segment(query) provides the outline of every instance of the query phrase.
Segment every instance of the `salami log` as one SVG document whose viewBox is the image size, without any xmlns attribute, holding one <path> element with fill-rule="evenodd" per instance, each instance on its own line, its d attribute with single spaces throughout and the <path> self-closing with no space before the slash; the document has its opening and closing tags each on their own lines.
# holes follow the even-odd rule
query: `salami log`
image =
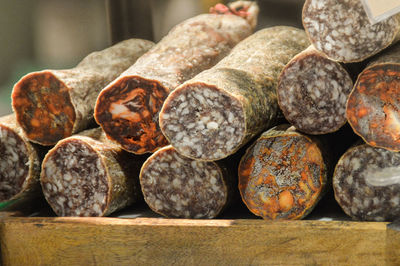
<svg viewBox="0 0 400 266">
<path fill-rule="evenodd" d="M 191 78 L 200 72 L 213 66 L 220 60 L 240 41 L 251 34 L 254 26 L 258 9 L 255 2 L 241 1 L 233 3 L 234 10 L 228 8 L 228 14 L 203 14 L 187 20 L 174 27 L 159 43 L 143 56 L 117 79 L 107 86 L 99 95 L 95 109 L 95 119 L 111 139 L 115 140 L 127 151 L 138 154 L 153 152 L 158 148 L 166 145 L 167 141 L 161 132 L 158 121 L 158 114 L 167 95 L 179 85 Z"/>
<path fill-rule="evenodd" d="M 63 70 L 45 70 L 28 74 L 15 84 L 12 94 L 12 105 L 19 123 L 29 139 L 33 142 L 45 145 L 52 145 L 61 139 L 88 128 L 91 124 L 95 124 L 93 118 L 93 112 L 96 99 L 100 91 L 110 82 L 135 62 L 137 58 L 153 46 L 153 42 L 137 39 L 129 39 L 104 50 L 92 53 L 82 60 L 75 68 Z"/>
<path fill-rule="evenodd" d="M 323 147 L 317 139 L 300 133 L 296 131 L 288 125 L 280 125 L 265 132 L 250 146 L 240 162 L 239 167 L 239 188 L 242 198 L 248 209 L 256 215 L 266 219 L 300 219 L 306 216 L 315 206 L 325 191 L 329 169 L 330 162 Z"/>
<path fill-rule="evenodd" d="M 353 82 L 351 76 L 341 64 L 326 57 L 326 55 L 318 51 L 312 46 L 295 56 L 285 67 L 279 77 L 277 93 L 279 105 L 286 119 L 300 131 L 309 134 L 325 134 L 336 131 L 340 128 L 347 122 L 346 113 L 346 103 L 349 95 L 353 87 Z"/>
<path fill-rule="evenodd" d="M 58 142 L 56 146 L 49 151 L 43 161 L 40 181 L 45 198 L 58 216 L 107 216 L 113 212 L 131 204 L 139 199 L 140 191 L 138 180 L 140 168 L 144 160 L 142 157 L 132 155 L 122 150 L 108 139 L 99 127 L 81 132 L 79 135 L 74 135 Z"/>
<path fill-rule="evenodd" d="M 348 120 L 355 133 L 361 136 L 369 145 L 384 148 L 394 151 L 400 151 L 400 82 L 399 78 L 400 72 L 400 44 L 397 44 L 381 54 L 373 61 L 369 65 L 359 76 L 352 91 L 349 96 L 347 104 L 346 113 Z"/>
<path fill-rule="evenodd" d="M 145 201 L 153 211 L 168 217 L 187 218 L 213 218 L 219 215 L 233 198 L 233 193 L 232 180 L 233 174 L 229 172 L 226 163 L 218 162 L 207 162 L 189 159 L 179 154 L 173 147 L 169 145 L 157 151 L 149 157 L 142 167 L 140 175 L 140 182 Z"/>
<path fill-rule="evenodd" d="M 40 190 L 39 179 L 41 158 L 37 147 L 31 144 L 24 135 L 22 129 L 18 126 L 14 115 L 8 115 L 0 118 L 0 203 L 3 203 L 7 201 L 29 201 L 40 196 L 41 195 Z"/>
<path fill-rule="evenodd" d="M 333 178 L 333 186 L 335 194 L 335 198 L 346 214 L 357 220 L 380 221 L 391 221 L 400 218 L 400 154 L 396 152 L 392 152 L 381 148 L 377 148 L 366 144 L 362 144 L 351 148 L 342 156 L 336 166 Z"/>
<path fill-rule="evenodd" d="M 306 35 L 303 30 L 285 26 L 278 26 L 260 30 L 237 45 L 228 56 L 211 69 L 204 71 L 178 88 L 169 95 L 160 113 L 160 123 L 162 131 L 173 147 L 186 157 L 210 161 L 222 159 L 232 154 L 257 134 L 274 125 L 279 113 L 276 90 L 279 73 L 290 59 L 309 45 Z"/>
<path fill-rule="evenodd" d="M 327 0 L 323 1 L 317 0 L 306 0 L 303 8 L 302 17 L 303 25 L 311 41 L 315 48 L 324 53 L 330 58 L 342 62 L 359 62 L 377 53 L 387 47 L 391 44 L 398 41 L 400 36 L 400 15 L 397 15 L 375 24 L 371 24 L 363 7 L 361 1 L 355 0 Z"/>
</svg>

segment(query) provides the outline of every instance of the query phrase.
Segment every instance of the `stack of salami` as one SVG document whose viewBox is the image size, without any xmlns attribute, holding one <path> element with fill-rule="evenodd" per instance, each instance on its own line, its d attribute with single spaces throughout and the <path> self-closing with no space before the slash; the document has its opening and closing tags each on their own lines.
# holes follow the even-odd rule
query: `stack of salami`
<svg viewBox="0 0 400 266">
<path fill-rule="evenodd" d="M 172 90 L 201 72 L 213 66 L 226 56 L 235 45 L 253 33 L 257 21 L 258 7 L 254 2 L 238 1 L 228 6 L 218 5 L 208 13 L 187 20 L 176 26 L 157 45 L 145 40 L 131 39 L 87 56 L 74 69 L 58 70 L 46 70 L 28 74 L 15 84 L 12 94 L 12 103 L 15 114 L 0 121 L 0 150 L 3 156 L 0 166 L 0 203 L 26 200 L 32 200 L 41 186 L 44 196 L 57 215 L 64 216 L 105 216 L 134 202 L 140 197 L 139 172 L 147 153 L 151 153 L 168 144 L 159 127 L 158 115 L 165 99 Z M 220 164 L 206 163 L 204 167 L 205 175 L 214 174 L 213 184 L 219 185 L 227 192 L 234 189 L 230 184 L 222 180 L 221 171 L 230 173 L 230 169 L 221 170 Z M 200 212 L 220 212 L 218 204 L 223 205 L 228 198 L 222 195 L 220 204 L 211 203 L 213 209 L 204 211 L 200 205 Z M 51 148 L 44 157 L 37 156 L 36 145 Z M 209 184 L 204 184 L 205 188 L 211 187 L 210 194 L 222 193 Z M 204 173 L 190 163 L 202 178 Z M 192 180 L 197 187 L 198 181 Z"/>
<path fill-rule="evenodd" d="M 399 160 L 400 118 L 400 98 L 397 90 L 400 86 L 400 44 L 396 44 L 400 37 L 400 14 L 373 25 L 369 21 L 360 1 L 330 1 L 306 0 L 303 8 L 302 21 L 311 46 L 294 56 L 283 68 L 279 76 L 276 90 L 278 104 L 289 125 L 280 125 L 272 128 L 265 132 L 250 146 L 239 165 L 239 187 L 243 201 L 253 213 L 267 219 L 297 219 L 305 217 L 314 207 L 323 194 L 332 187 L 336 200 L 346 214 L 357 220 L 390 221 L 400 217 L 400 164 Z M 362 138 L 348 147 L 340 145 L 354 139 L 354 132 Z M 344 125 L 348 122 L 353 130 L 349 136 L 346 131 Z"/>
<path fill-rule="evenodd" d="M 400 163 L 399 159 L 400 119 L 400 99 L 398 91 L 400 87 L 400 43 L 396 44 L 400 37 L 400 14 L 394 16 L 376 24 L 370 23 L 360 1 L 338 1 L 330 0 L 323 4 L 319 1 L 313 0 L 306 0 L 303 10 L 303 24 L 310 40 L 318 52 L 323 54 L 331 61 L 341 62 L 342 66 L 348 69 L 357 62 L 362 68 L 350 91 L 345 84 L 351 84 L 350 80 L 345 83 L 344 77 L 340 78 L 339 71 L 334 72 L 330 71 L 331 67 L 317 68 L 319 82 L 330 83 L 330 92 L 319 92 L 320 98 L 319 104 L 314 102 L 316 112 L 321 104 L 325 106 L 334 104 L 341 107 L 335 109 L 338 115 L 333 114 L 329 120 L 323 119 L 322 126 L 331 126 L 333 120 L 338 125 L 335 118 L 345 116 L 353 131 L 364 140 L 354 144 L 343 154 L 337 163 L 333 176 L 333 187 L 336 200 L 342 208 L 346 214 L 357 220 L 391 221 L 400 217 Z M 290 91 L 291 78 L 283 71 L 278 94 L 282 90 Z M 313 119 L 313 125 L 305 125 L 304 132 L 312 134 L 321 133 L 314 127 L 320 123 Z M 289 120 L 295 117 L 288 108 L 282 108 Z M 333 84 L 342 84 L 343 90 L 338 92 Z M 302 96 L 315 99 L 316 91 L 312 94 Z M 301 130 L 302 126 L 297 127 Z M 342 96 L 344 100 L 342 105 Z"/>
<path fill-rule="evenodd" d="M 134 170 L 141 158 L 130 157 L 117 146 L 106 141 L 100 129 L 83 130 L 94 127 L 93 113 L 96 97 L 104 86 L 116 78 L 155 44 L 149 41 L 136 39 L 129 39 L 102 51 L 92 53 L 82 60 L 75 68 L 64 70 L 46 70 L 28 74 L 15 84 L 12 94 L 13 115 L 3 117 L 0 122 L 0 202 L 12 206 L 17 203 L 32 204 L 41 194 L 41 188 L 45 197 L 57 215 L 84 216 L 95 216 L 106 215 L 133 202 L 139 195 L 135 189 L 139 187 Z M 55 147 L 48 151 L 56 143 Z"/>
<path fill-rule="evenodd" d="M 0 119 L 0 153 L 6 157 L 0 161 L 0 202 L 31 200 L 41 192 L 58 216 L 106 216 L 143 198 L 152 210 L 167 217 L 194 218 L 215 218 L 232 203 L 238 193 L 250 212 L 265 219 L 301 219 L 311 212 L 325 193 L 333 187 L 336 200 L 346 213 L 355 219 L 364 220 L 389 221 L 400 217 L 400 98 L 397 90 L 400 86 L 400 35 L 400 15 L 371 25 L 360 1 L 306 0 L 303 9 L 303 29 L 286 26 L 269 27 L 253 32 L 257 25 L 258 5 L 251 1 L 236 1 L 227 6 L 219 4 L 206 13 L 184 21 L 176 26 L 157 44 L 145 40 L 131 39 L 87 56 L 75 68 L 64 70 L 46 70 L 25 75 L 13 88 L 12 103 L 15 114 Z M 48 147 L 44 158 L 37 153 L 41 146 Z M 363 139 L 349 148 L 357 133 Z"/>
</svg>

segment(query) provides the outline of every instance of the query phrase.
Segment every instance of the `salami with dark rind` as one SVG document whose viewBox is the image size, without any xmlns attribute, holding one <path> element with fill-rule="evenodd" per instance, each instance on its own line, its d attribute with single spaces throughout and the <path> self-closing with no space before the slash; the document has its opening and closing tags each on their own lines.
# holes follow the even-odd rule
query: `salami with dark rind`
<svg viewBox="0 0 400 266">
<path fill-rule="evenodd" d="M 157 151 L 149 157 L 142 167 L 140 175 L 140 182 L 145 201 L 152 210 L 167 217 L 186 218 L 213 218 L 219 215 L 231 201 L 233 197 L 232 179 L 233 175 L 222 162 L 207 162 L 189 159 L 179 154 L 173 147 L 169 145 Z"/>
<path fill-rule="evenodd" d="M 139 174 L 144 158 L 124 152 L 120 147 L 108 140 L 100 128 L 88 130 L 59 141 L 55 147 L 50 150 L 43 161 L 40 181 L 44 195 L 47 201 L 58 216 L 106 216 L 135 202 L 140 198 L 140 189 L 138 181 Z"/>
<path fill-rule="evenodd" d="M 45 70 L 28 74 L 15 84 L 12 94 L 12 103 L 18 122 L 31 141 L 43 145 L 54 145 L 59 140 L 85 129 L 94 124 L 93 113 L 95 102 L 100 91 L 110 82 L 130 66 L 143 54 L 153 46 L 152 42 L 139 39 L 129 39 L 104 50 L 92 53 L 82 60 L 75 68 L 64 70 Z"/>
<path fill-rule="evenodd" d="M 323 1 L 317 0 L 306 0 L 303 8 L 302 17 L 303 25 L 312 43 L 316 49 L 324 53 L 331 59 L 341 62 L 360 62 L 369 57 L 381 51 L 393 43 L 398 41 L 400 36 L 400 15 L 396 15 L 378 23 L 372 25 L 368 18 L 361 1 L 355 0 L 327 0 Z"/>
<path fill-rule="evenodd" d="M 390 151 L 380 148 L 373 147 L 367 144 L 363 144 L 351 148 L 342 156 L 336 166 L 333 178 L 333 187 L 336 200 L 347 215 L 351 216 L 354 220 L 377 221 L 391 221 L 400 218 L 400 153 Z"/>
<path fill-rule="evenodd" d="M 359 76 L 352 91 L 349 96 L 346 109 L 346 115 L 349 122 L 355 133 L 362 137 L 365 141 L 372 146 L 379 147 L 394 151 L 400 151 L 400 87 L 400 44 L 397 44 L 381 54 L 364 69 Z"/>
<path fill-rule="evenodd" d="M 309 46 L 309 42 L 303 30 L 285 26 L 278 26 L 260 30 L 237 45 L 229 55 L 212 68 L 201 73 L 179 87 L 169 95 L 160 113 L 160 123 L 162 131 L 173 147 L 185 156 L 190 158 L 210 161 L 222 159 L 234 153 L 252 138 L 264 130 L 273 126 L 280 114 L 277 101 L 276 90 L 278 77 L 282 69 L 291 58 Z"/>
<path fill-rule="evenodd" d="M 280 219 L 300 219 L 305 217 L 316 205 L 324 193 L 326 188 L 330 163 L 322 144 L 314 137 L 308 136 L 298 132 L 288 125 L 280 125 L 265 132 L 248 148 L 239 165 L 239 189 L 243 201 L 251 212 L 265 219 L 275 220 Z"/>
<path fill-rule="evenodd" d="M 31 144 L 24 135 L 22 129 L 18 126 L 14 115 L 8 115 L 0 118 L 0 203 L 3 203 L 7 201 L 28 201 L 38 197 L 41 195 L 39 181 L 41 157 L 37 147 Z"/>
<path fill-rule="evenodd" d="M 340 128 L 347 122 L 346 113 L 346 103 L 349 95 L 353 87 L 353 82 L 351 77 L 347 70 L 339 63 L 330 59 L 324 54 L 318 51 L 312 46 L 295 56 L 285 67 L 279 77 L 277 93 L 279 106 L 288 122 L 295 126 L 297 130 L 309 134 L 325 134 L 337 131 Z"/>
<path fill-rule="evenodd" d="M 239 1 L 234 3 L 237 10 L 242 10 L 235 16 L 228 8 L 228 14 L 203 14 L 187 20 L 174 27 L 162 40 L 117 79 L 106 87 L 100 94 L 97 101 L 95 111 L 95 119 L 111 139 L 115 140 L 127 151 L 138 154 L 153 152 L 157 149 L 168 144 L 159 127 L 158 116 L 163 103 L 169 93 L 185 81 L 193 77 L 200 72 L 213 66 L 225 56 L 240 41 L 252 33 L 258 11 L 257 3 L 248 1 Z"/>
</svg>

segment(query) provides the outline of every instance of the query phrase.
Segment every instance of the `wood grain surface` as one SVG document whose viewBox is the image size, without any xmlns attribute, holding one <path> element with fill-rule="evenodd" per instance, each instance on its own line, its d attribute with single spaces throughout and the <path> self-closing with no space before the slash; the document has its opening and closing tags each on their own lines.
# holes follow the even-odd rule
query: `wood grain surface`
<svg viewBox="0 0 400 266">
<path fill-rule="evenodd" d="M 219 220 L 195 220 L 152 218 L 139 218 L 131 219 L 109 218 L 28 218 L 4 217 L 0 220 L 1 255 L 4 265 L 386 265 L 395 265 L 399 261 L 392 257 L 399 253 L 399 231 L 386 229 L 388 223 L 366 222 L 322 221 L 290 221 L 272 222 L 259 219 Z"/>
<path fill-rule="evenodd" d="M 386 246 L 386 264 L 389 265 L 400 265 L 400 220 L 399 220 L 387 225 Z"/>
</svg>

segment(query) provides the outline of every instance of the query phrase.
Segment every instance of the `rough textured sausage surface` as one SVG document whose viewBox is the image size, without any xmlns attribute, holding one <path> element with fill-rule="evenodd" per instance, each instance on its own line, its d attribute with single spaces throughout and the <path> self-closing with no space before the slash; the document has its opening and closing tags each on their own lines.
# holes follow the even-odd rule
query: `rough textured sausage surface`
<svg viewBox="0 0 400 266">
<path fill-rule="evenodd" d="M 300 131 L 309 134 L 324 134 L 336 131 L 347 122 L 346 115 L 346 103 L 349 95 L 353 87 L 352 79 L 346 69 L 340 64 L 335 61 L 329 59 L 322 53 L 318 51 L 312 46 L 297 55 L 287 64 L 280 75 L 277 93 L 279 105 L 286 119 Z"/>
<path fill-rule="evenodd" d="M 153 153 L 143 165 L 140 176 L 140 183 L 145 200 L 152 210 L 167 217 L 194 218 L 214 218 L 224 209 L 232 196 L 227 170 L 218 163 L 193 160 L 182 156 L 171 146 L 167 146 Z"/>
<path fill-rule="evenodd" d="M 31 199 L 40 195 L 39 188 L 40 159 L 36 149 L 29 142 L 23 134 L 22 130 L 17 124 L 14 115 L 8 115 L 0 118 L 0 202 L 11 200 Z"/>
<path fill-rule="evenodd" d="M 114 144 L 108 141 L 101 129 L 97 128 L 83 132 L 60 141 L 46 156 L 43 163 L 40 181 L 46 199 L 58 216 L 105 216 L 132 203 L 138 199 L 139 191 L 138 177 L 141 164 L 143 160 L 127 153 Z"/>
<path fill-rule="evenodd" d="M 333 181 L 333 186 L 335 193 L 335 198 L 346 214 L 357 220 L 380 221 L 392 221 L 400 217 L 400 154 L 396 152 L 392 152 L 384 149 L 372 147 L 366 144 L 363 144 L 358 146 L 351 148 L 342 156 L 336 166 Z"/>
<path fill-rule="evenodd" d="M 104 50 L 92 53 L 82 60 L 75 68 L 64 70 L 45 70 L 28 74 L 15 84 L 12 94 L 12 105 L 19 123 L 31 141 L 44 145 L 53 145 L 59 140 L 85 129 L 93 123 L 93 113 L 95 102 L 100 91 L 110 82 L 135 62 L 139 57 L 153 46 L 153 42 L 137 39 L 129 39 Z"/>
<path fill-rule="evenodd" d="M 191 78 L 200 72 L 213 66 L 225 56 L 240 41 L 252 33 L 251 23 L 242 17 L 230 14 L 203 14 L 187 20 L 177 25 L 152 49 L 144 55 L 115 81 L 106 87 L 99 95 L 95 110 L 95 117 L 97 122 L 111 138 L 120 143 L 125 150 L 138 154 L 153 152 L 158 148 L 168 144 L 159 127 L 158 116 L 163 103 L 169 93 L 185 81 Z M 256 4 L 252 1 L 251 7 Z"/>
<path fill-rule="evenodd" d="M 309 45 L 306 35 L 302 30 L 285 26 L 278 26 L 260 30 L 237 45 L 229 55 L 212 68 L 201 73 L 192 79 L 186 82 L 169 95 L 160 113 L 160 123 L 162 131 L 171 144 L 175 148 L 182 154 L 193 159 L 210 160 L 219 160 L 232 154 L 257 134 L 272 126 L 279 114 L 276 93 L 277 80 L 280 72 L 290 59 Z"/>
<path fill-rule="evenodd" d="M 400 117 L 399 113 L 400 107 L 400 82 L 399 78 L 400 74 L 400 44 L 397 44 L 381 54 L 360 74 L 350 95 L 347 104 L 346 113 L 349 123 L 355 132 L 359 135 L 369 144 L 373 146 L 385 148 L 394 151 L 400 151 Z"/>
<path fill-rule="evenodd" d="M 239 167 L 239 189 L 244 202 L 251 212 L 266 219 L 300 219 L 306 216 L 315 206 L 323 194 L 327 181 L 328 167 L 319 143 L 308 136 L 294 131 L 293 127 L 288 128 L 288 125 L 281 125 L 273 128 L 262 134 L 250 147 L 242 158 Z"/>
<path fill-rule="evenodd" d="M 400 15 L 394 16 L 376 24 L 371 24 L 360 0 L 327 0 L 323 1 L 317 0 L 306 0 L 303 9 L 303 25 L 313 45 L 332 59 L 342 62 L 359 62 L 377 53 L 399 39 L 400 29 Z"/>
</svg>

